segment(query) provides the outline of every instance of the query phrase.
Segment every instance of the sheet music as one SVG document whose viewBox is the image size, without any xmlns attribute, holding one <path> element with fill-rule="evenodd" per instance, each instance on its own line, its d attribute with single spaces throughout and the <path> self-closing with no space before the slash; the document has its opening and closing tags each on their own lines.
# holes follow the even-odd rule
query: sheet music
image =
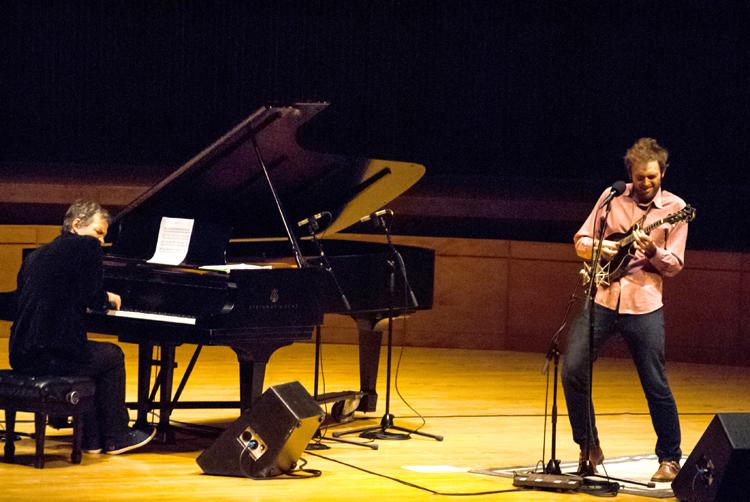
<svg viewBox="0 0 750 502">
<path fill-rule="evenodd" d="M 152 258 L 147 261 L 153 263 L 169 265 L 178 265 L 183 262 L 187 254 L 194 223 L 193 219 L 162 217 L 159 231 L 157 244 L 155 252 Z"/>
</svg>

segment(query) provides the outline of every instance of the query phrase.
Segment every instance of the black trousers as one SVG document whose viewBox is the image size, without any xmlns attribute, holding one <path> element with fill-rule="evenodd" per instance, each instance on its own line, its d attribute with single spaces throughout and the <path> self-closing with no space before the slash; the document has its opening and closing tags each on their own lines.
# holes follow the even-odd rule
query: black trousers
<svg viewBox="0 0 750 502">
<path fill-rule="evenodd" d="M 120 347 L 113 343 L 103 342 L 87 341 L 86 349 L 89 355 L 87 363 L 65 359 L 51 354 L 41 354 L 31 366 L 16 369 L 26 373 L 39 375 L 82 376 L 93 378 L 96 386 L 95 408 L 84 417 L 83 441 L 85 447 L 99 447 L 123 437 L 128 431 L 129 416 L 125 402 L 125 386 L 126 380 L 124 358 L 124 354 Z"/>
</svg>

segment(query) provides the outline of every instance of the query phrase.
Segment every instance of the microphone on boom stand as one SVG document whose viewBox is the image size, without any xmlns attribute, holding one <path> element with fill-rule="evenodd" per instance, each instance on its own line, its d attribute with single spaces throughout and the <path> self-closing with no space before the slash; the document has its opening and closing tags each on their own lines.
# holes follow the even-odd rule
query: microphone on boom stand
<svg viewBox="0 0 750 502">
<path fill-rule="evenodd" d="M 365 223 L 369 221 L 373 220 L 376 227 L 381 225 L 382 223 L 380 219 L 385 216 L 393 217 L 394 213 L 391 209 L 387 208 L 379 210 L 363 217 L 360 220 L 361 223 Z"/>
<path fill-rule="evenodd" d="M 334 433 L 334 438 L 347 434 L 359 433 L 361 437 L 370 439 L 401 440 L 410 439 L 412 434 L 428 437 L 439 441 L 443 441 L 443 436 L 426 433 L 421 431 L 398 426 L 394 424 L 395 417 L 390 412 L 391 379 L 393 333 L 393 320 L 396 314 L 395 291 L 395 278 L 397 267 L 403 280 L 403 286 L 408 293 L 411 301 L 411 307 L 417 307 L 418 305 L 415 295 L 408 282 L 405 265 L 402 257 L 392 242 L 389 224 L 386 217 L 392 217 L 395 213 L 390 209 L 384 208 L 362 218 L 361 222 L 373 221 L 376 226 L 383 229 L 392 257 L 386 260 L 389 272 L 389 285 L 390 303 L 388 313 L 387 351 L 387 366 L 385 412 L 379 426 L 372 426 Z"/>
<path fill-rule="evenodd" d="M 319 221 L 325 217 L 332 221 L 332 214 L 327 211 L 322 211 L 301 220 L 297 223 L 298 227 L 306 226 L 312 240 L 317 249 L 319 257 L 319 266 L 329 274 L 338 292 L 343 305 L 348 312 L 352 310 L 350 303 L 337 278 L 332 265 L 328 259 L 322 244 L 316 235 L 320 227 Z M 317 325 L 315 331 L 314 391 L 313 396 L 317 402 L 329 402 L 329 395 L 319 393 L 319 379 L 321 362 L 321 326 Z M 305 449 L 310 450 L 329 449 L 320 441 L 325 440 L 367 447 L 374 450 L 378 449 L 378 445 L 350 441 L 324 435 L 318 427 L 313 437 L 313 441 Z M 335 393 L 340 403 L 346 403 L 347 399 L 359 401 L 361 396 L 354 392 Z"/>
<path fill-rule="evenodd" d="M 315 214 L 301 220 L 297 223 L 298 227 L 302 227 L 308 225 L 312 230 L 317 231 L 319 227 L 318 221 L 324 217 L 331 218 L 331 213 L 327 211 L 324 211 L 319 213 Z"/>
</svg>

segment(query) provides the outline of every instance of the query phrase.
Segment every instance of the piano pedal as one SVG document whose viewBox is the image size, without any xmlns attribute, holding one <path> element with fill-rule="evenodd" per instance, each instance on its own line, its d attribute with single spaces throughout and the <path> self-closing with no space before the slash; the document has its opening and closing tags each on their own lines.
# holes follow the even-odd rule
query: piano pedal
<svg viewBox="0 0 750 502">
<path fill-rule="evenodd" d="M 361 399 L 365 394 L 360 391 L 343 391 L 339 392 L 322 394 L 316 397 L 316 400 L 319 405 L 330 403 L 334 403 L 329 414 L 330 419 L 338 423 L 347 423 L 353 420 L 353 416 L 359 404 Z"/>
</svg>

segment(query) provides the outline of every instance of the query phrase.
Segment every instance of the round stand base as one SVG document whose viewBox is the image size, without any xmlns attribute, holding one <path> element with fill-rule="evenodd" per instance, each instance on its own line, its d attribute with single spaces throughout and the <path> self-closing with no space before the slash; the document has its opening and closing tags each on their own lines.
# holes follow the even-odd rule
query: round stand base
<svg viewBox="0 0 750 502">
<path fill-rule="evenodd" d="M 558 475 L 562 474 L 560 466 L 560 459 L 550 459 L 543 473 L 549 474 L 553 474 Z"/>
<path fill-rule="evenodd" d="M 577 470 L 575 474 L 582 477 L 591 476 L 597 474 L 596 466 L 588 460 L 584 460 L 579 462 Z"/>
<path fill-rule="evenodd" d="M 409 434 L 388 432 L 384 429 L 380 429 L 378 430 L 368 431 L 360 434 L 360 437 L 368 439 L 396 440 L 407 440 L 411 438 Z"/>
</svg>

